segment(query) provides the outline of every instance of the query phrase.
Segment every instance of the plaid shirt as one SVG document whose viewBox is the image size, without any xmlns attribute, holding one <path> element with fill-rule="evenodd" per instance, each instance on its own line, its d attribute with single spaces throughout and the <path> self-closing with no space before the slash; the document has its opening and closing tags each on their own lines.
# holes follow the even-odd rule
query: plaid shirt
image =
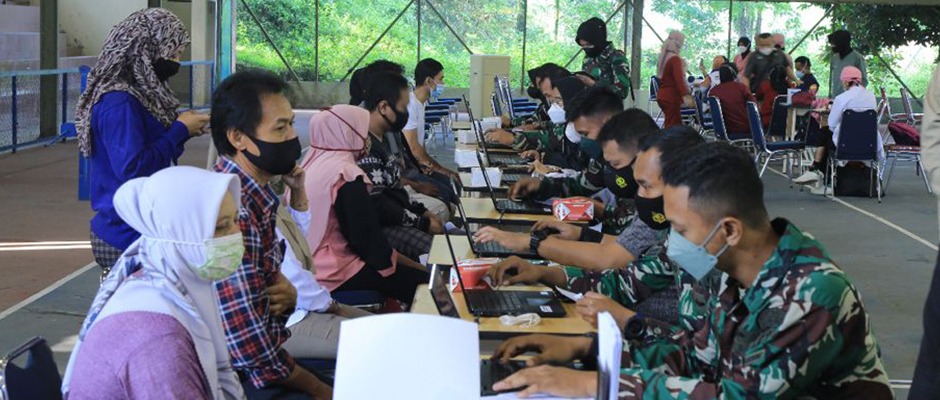
<svg viewBox="0 0 940 400">
<path fill-rule="evenodd" d="M 275 232 L 276 212 L 279 202 L 277 196 L 269 186 L 261 186 L 229 159 L 221 156 L 213 169 L 218 172 L 231 173 L 239 176 L 241 183 L 241 206 L 239 210 L 239 223 L 244 237 L 245 253 L 241 267 L 230 277 L 216 283 L 227 342 L 233 365 L 243 376 L 248 376 L 254 386 L 260 388 L 287 379 L 294 367 L 294 360 L 281 346 L 290 336 L 285 324 L 288 313 L 279 317 L 270 314 L 267 287 L 275 282 L 284 255 L 284 243 L 277 241 Z"/>
</svg>

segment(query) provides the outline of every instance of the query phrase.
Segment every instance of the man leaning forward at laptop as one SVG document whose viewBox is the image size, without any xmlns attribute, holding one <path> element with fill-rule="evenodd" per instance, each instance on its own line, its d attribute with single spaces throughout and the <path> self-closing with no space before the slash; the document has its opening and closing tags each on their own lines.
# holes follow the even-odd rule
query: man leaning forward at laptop
<svg viewBox="0 0 940 400">
<path fill-rule="evenodd" d="M 842 270 L 833 264 L 822 245 L 783 218 L 770 220 L 763 202 L 763 187 L 749 154 L 724 143 L 711 143 L 694 148 L 663 168 L 665 215 L 671 224 L 668 258 L 699 280 L 695 298 L 704 312 L 705 322 L 692 330 L 679 327 L 672 336 L 635 340 L 626 335 L 620 378 L 620 398 L 667 399 L 759 398 L 782 399 L 801 397 L 869 399 L 889 399 L 893 397 L 868 317 L 857 290 Z M 542 393 L 570 397 L 592 396 L 597 390 L 597 373 L 543 365 L 523 370 L 494 385 L 495 391 L 526 387 L 520 395 Z M 509 339 L 496 350 L 495 356 L 505 360 L 531 349 L 540 352 L 528 364 L 563 364 L 572 360 L 594 356 L 599 352 L 593 339 L 534 335 Z"/>
</svg>

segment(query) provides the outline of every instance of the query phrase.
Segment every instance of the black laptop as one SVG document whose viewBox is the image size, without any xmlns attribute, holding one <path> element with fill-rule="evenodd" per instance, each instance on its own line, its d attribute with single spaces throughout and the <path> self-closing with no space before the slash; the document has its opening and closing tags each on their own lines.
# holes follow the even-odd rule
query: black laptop
<svg viewBox="0 0 940 400">
<path fill-rule="evenodd" d="M 505 364 L 491 358 L 481 360 L 480 371 L 481 396 L 485 396 L 494 395 L 500 393 L 492 390 L 492 385 L 502 380 L 523 368 L 527 367 L 525 362 L 520 360 L 511 360 Z M 450 295 L 443 272 L 434 264 L 431 271 L 431 275 L 429 283 L 429 289 L 440 315 L 453 318 L 459 318 L 459 314 L 455 303 Z M 523 388 L 509 390 L 512 391 L 518 391 Z"/>
<path fill-rule="evenodd" d="M 479 243 L 474 241 L 469 230 L 469 224 L 460 198 L 458 196 L 456 205 L 457 210 L 463 224 L 464 231 L 467 237 L 473 252 L 477 257 L 495 257 L 502 258 L 512 256 L 516 256 L 529 259 L 542 259 L 539 255 L 533 252 L 529 249 L 521 252 L 513 250 L 503 246 L 497 242 L 493 241 L 485 243 Z M 445 229 L 444 235 L 449 235 Z M 453 180 L 450 184 L 454 185 Z"/>
<path fill-rule="evenodd" d="M 464 96 L 463 100 L 467 108 L 469 118 L 471 122 L 472 129 L 478 141 L 480 148 L 488 162 L 487 165 L 494 167 L 513 168 L 527 168 L 530 161 L 515 154 L 503 154 L 493 155 L 489 154 L 490 144 L 486 142 L 482 128 L 482 122 L 475 120 L 469 103 Z"/>
<path fill-rule="evenodd" d="M 533 200 L 515 201 L 511 199 L 497 199 L 495 195 L 495 190 L 491 182 L 487 173 L 483 170 L 482 176 L 493 203 L 496 210 L 502 213 L 518 214 L 541 215 L 552 215 L 551 207 Z M 478 161 L 482 163 L 479 153 L 477 153 Z"/>
<path fill-rule="evenodd" d="M 535 313 L 543 317 L 557 318 L 564 317 L 566 313 L 560 301 L 550 289 L 542 291 L 499 290 L 466 288 L 457 272 L 457 279 L 465 298 L 469 312 L 475 316 L 482 317 L 498 317 L 504 315 L 519 315 L 529 313 Z M 455 269 L 458 263 L 449 236 L 445 236 Z"/>
</svg>

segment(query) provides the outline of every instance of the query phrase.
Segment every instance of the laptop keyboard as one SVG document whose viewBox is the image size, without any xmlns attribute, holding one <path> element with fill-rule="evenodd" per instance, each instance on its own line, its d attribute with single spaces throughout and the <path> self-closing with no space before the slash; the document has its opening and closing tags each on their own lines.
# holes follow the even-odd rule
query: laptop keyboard
<svg viewBox="0 0 940 400">
<path fill-rule="evenodd" d="M 530 176 L 531 175 L 517 174 L 505 174 L 501 177 L 502 182 L 509 183 L 514 183 L 519 181 L 526 177 Z"/>
<path fill-rule="evenodd" d="M 495 254 L 512 254 L 516 252 L 501 245 L 498 242 L 492 241 L 491 242 L 479 243 L 475 243 L 474 246 L 478 253 Z"/>
<path fill-rule="evenodd" d="M 489 158 L 492 163 L 511 166 L 512 165 L 524 165 L 530 162 L 517 156 L 502 156 L 490 155 Z"/>
<path fill-rule="evenodd" d="M 483 310 L 494 311 L 501 313 L 518 313 L 523 311 L 523 303 L 517 294 L 510 291 L 468 291 L 466 294 L 468 300 L 472 300 L 475 306 L 479 305 Z"/>
<path fill-rule="evenodd" d="M 497 199 L 497 205 L 498 211 L 504 212 L 508 212 L 537 211 L 541 213 L 546 209 L 543 207 L 535 206 L 530 203 L 520 202 L 515 202 L 511 200 L 507 199 Z"/>
</svg>

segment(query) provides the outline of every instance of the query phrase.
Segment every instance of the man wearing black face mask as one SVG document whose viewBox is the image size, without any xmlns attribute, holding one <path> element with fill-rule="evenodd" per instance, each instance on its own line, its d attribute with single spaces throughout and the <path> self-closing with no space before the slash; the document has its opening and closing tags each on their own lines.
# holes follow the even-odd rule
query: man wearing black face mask
<svg viewBox="0 0 940 400">
<path fill-rule="evenodd" d="M 412 200 L 403 185 L 404 181 L 401 177 L 403 169 L 403 158 L 408 156 L 405 141 L 397 134 L 408 119 L 407 103 L 409 98 L 407 82 L 403 76 L 389 73 L 383 73 L 370 78 L 371 83 L 365 94 L 365 107 L 370 113 L 370 142 L 368 154 L 357 161 L 360 168 L 369 176 L 372 183 L 371 192 L 373 203 L 377 209 L 383 227 L 396 231 L 396 233 L 387 232 L 390 243 L 400 252 L 415 260 L 430 248 L 431 234 L 443 233 L 442 219 L 431 212 L 421 203 Z M 437 194 L 436 187 L 429 183 L 427 187 L 416 182 L 407 181 L 418 189 Z M 418 246 L 406 246 L 402 243 L 423 243 Z M 402 241 L 394 239 L 403 236 L 411 239 Z M 413 250 L 405 247 L 419 247 Z"/>
<path fill-rule="evenodd" d="M 296 305 L 297 291 L 279 270 L 284 254 L 284 245 L 276 240 L 276 210 L 281 202 L 269 184 L 278 174 L 292 190 L 290 208 L 299 213 L 308 212 L 304 170 L 295 164 L 301 155 L 301 145 L 293 127 L 294 115 L 291 104 L 286 95 L 289 88 L 286 82 L 269 72 L 248 70 L 231 75 L 220 84 L 213 95 L 211 121 L 213 143 L 220 156 L 212 170 L 237 175 L 241 183 L 241 205 L 238 220 L 244 238 L 245 252 L 241 264 L 233 275 L 216 283 L 223 325 L 233 366 L 243 378 L 257 388 L 280 385 L 320 399 L 329 396 L 331 389 L 312 374 L 296 364 L 291 356 L 282 346 L 289 335 L 286 325 L 287 318 Z"/>
<path fill-rule="evenodd" d="M 557 221 L 539 222 L 533 227 L 534 233 L 548 227 L 558 230 L 559 234 L 543 238 L 516 233 L 504 232 L 491 227 L 484 227 L 475 234 L 478 241 L 496 241 L 506 247 L 519 250 L 530 249 L 547 259 L 566 265 L 571 265 L 590 270 L 618 269 L 626 267 L 630 262 L 640 257 L 660 242 L 665 235 L 665 231 L 653 229 L 635 217 L 618 236 L 609 235 Z M 608 186 L 616 196 L 632 201 L 637 192 L 637 183 L 633 176 L 633 165 L 636 158 L 639 141 L 644 135 L 657 132 L 655 123 L 650 116 L 641 110 L 631 109 L 611 118 L 602 129 L 597 140 L 603 147 L 604 156 L 615 173 L 609 173 Z"/>
</svg>

